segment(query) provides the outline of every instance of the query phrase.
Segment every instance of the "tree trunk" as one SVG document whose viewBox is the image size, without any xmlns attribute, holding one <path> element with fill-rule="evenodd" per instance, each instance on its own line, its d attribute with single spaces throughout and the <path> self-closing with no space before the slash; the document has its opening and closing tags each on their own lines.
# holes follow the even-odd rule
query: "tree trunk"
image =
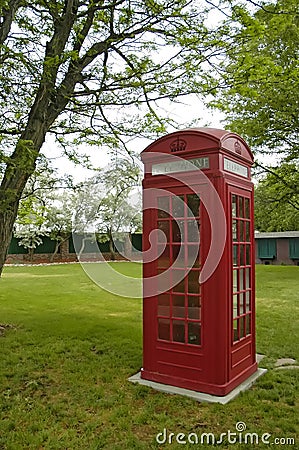
<svg viewBox="0 0 299 450">
<path fill-rule="evenodd" d="M 61 57 L 67 44 L 80 4 L 79 0 L 68 0 L 60 20 L 54 21 L 54 28 L 52 38 L 46 43 L 44 63 L 40 83 L 29 114 L 27 123 L 12 155 L 7 163 L 6 168 L 0 187 L 0 277 L 2 272 L 11 238 L 13 227 L 17 214 L 19 202 L 27 181 L 34 171 L 37 158 L 45 139 L 46 134 L 53 123 L 66 106 L 74 91 L 76 84 L 82 77 L 81 71 L 98 56 L 107 50 L 107 40 L 93 46 L 94 52 L 87 51 L 85 57 L 71 62 L 69 69 L 59 87 L 56 86 L 58 73 L 61 62 Z M 10 10 L 0 25 L 0 37 L 2 41 L 6 39 L 15 12 L 20 4 L 19 0 L 11 0 L 9 4 Z M 87 22 L 81 44 L 79 40 L 75 45 L 78 54 L 84 40 L 92 24 L 92 20 Z"/>
<path fill-rule="evenodd" d="M 21 1 L 19 0 L 10 0 L 2 11 L 2 19 L 0 27 L 0 46 L 4 43 L 7 38 L 12 25 L 12 24 L 15 14 L 21 3 Z"/>
<path fill-rule="evenodd" d="M 61 245 L 64 241 L 56 241 L 55 249 L 53 253 L 51 254 L 50 259 L 51 264 L 54 260 L 55 256 L 56 256 Z"/>
<path fill-rule="evenodd" d="M 12 211 L 7 211 L 1 212 L 0 210 L 0 277 L 2 272 L 4 264 L 6 259 L 9 246 L 11 241 L 12 235 L 12 231 L 16 215 L 16 212 Z"/>
<path fill-rule="evenodd" d="M 115 259 L 115 254 L 113 240 L 111 232 L 109 232 L 109 244 L 110 256 L 112 261 L 115 261 L 116 257 Z"/>
<path fill-rule="evenodd" d="M 27 125 L 18 142 L 15 149 L 8 162 L 6 168 L 0 187 L 0 277 L 2 272 L 11 238 L 14 224 L 17 214 L 20 199 L 28 179 L 33 173 L 35 169 L 37 157 L 44 142 L 46 133 L 49 126 L 47 122 L 46 114 L 47 110 L 45 101 L 40 101 L 40 105 L 36 99 L 30 114 Z"/>
<path fill-rule="evenodd" d="M 45 140 L 45 137 L 50 127 L 68 102 L 67 98 L 60 99 L 60 109 L 52 106 L 54 88 L 55 86 L 56 73 L 58 68 L 53 66 L 52 81 L 47 74 L 47 65 L 45 62 L 44 73 L 33 104 L 30 111 L 26 127 L 22 133 L 14 151 L 9 160 L 0 186 L 0 276 L 1 276 L 9 245 L 12 234 L 13 227 L 17 214 L 19 202 L 27 181 L 34 171 L 40 150 Z M 52 47 L 57 36 L 54 35 L 53 39 L 47 47 L 48 56 L 52 56 L 53 51 Z M 75 85 L 77 81 L 73 80 L 72 89 Z M 58 47 L 63 47 L 59 41 Z"/>
<path fill-rule="evenodd" d="M 34 248 L 29 248 L 28 252 L 29 256 L 29 259 L 30 263 L 33 263 L 34 253 Z"/>
<path fill-rule="evenodd" d="M 55 249 L 50 258 L 50 262 L 53 262 L 55 257 L 57 254 L 59 250 L 65 242 L 69 239 L 70 235 L 68 234 L 63 233 L 64 237 L 63 238 L 61 234 L 60 236 L 61 240 L 56 240 L 56 242 Z"/>
<path fill-rule="evenodd" d="M 131 232 L 129 232 L 125 234 L 124 251 L 124 256 L 129 260 L 131 260 L 132 256 L 132 236 Z"/>
<path fill-rule="evenodd" d="M 17 214 L 20 198 L 27 181 L 29 177 L 33 172 L 35 168 L 35 163 L 38 153 L 33 150 L 32 142 L 27 141 L 20 139 L 13 154 L 8 162 L 7 167 L 0 186 L 0 277 L 2 272 L 12 235 L 13 227 Z"/>
</svg>

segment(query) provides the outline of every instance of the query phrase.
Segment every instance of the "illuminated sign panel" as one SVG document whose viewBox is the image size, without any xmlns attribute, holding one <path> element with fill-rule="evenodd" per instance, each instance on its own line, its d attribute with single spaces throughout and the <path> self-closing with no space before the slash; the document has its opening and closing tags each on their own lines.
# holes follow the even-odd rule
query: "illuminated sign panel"
<svg viewBox="0 0 299 450">
<path fill-rule="evenodd" d="M 224 170 L 234 173 L 247 178 L 248 176 L 248 168 L 245 166 L 229 159 L 228 158 L 224 158 Z"/>
<path fill-rule="evenodd" d="M 174 161 L 163 163 L 153 164 L 152 169 L 152 175 L 163 175 L 171 173 L 191 171 L 196 169 L 192 167 L 193 164 L 196 168 L 201 169 L 209 169 L 209 157 L 203 157 L 201 158 L 197 158 L 186 160 L 182 160 Z"/>
</svg>

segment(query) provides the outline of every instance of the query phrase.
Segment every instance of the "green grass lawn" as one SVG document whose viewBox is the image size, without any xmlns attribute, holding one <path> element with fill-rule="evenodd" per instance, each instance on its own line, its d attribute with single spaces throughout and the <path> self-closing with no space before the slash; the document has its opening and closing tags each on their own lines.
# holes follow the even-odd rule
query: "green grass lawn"
<svg viewBox="0 0 299 450">
<path fill-rule="evenodd" d="M 289 357 L 299 360 L 298 291 L 299 267 L 257 266 L 257 351 L 266 355 L 261 366 L 268 368 L 268 373 L 259 379 L 253 387 L 226 405 L 198 403 L 188 398 L 160 393 L 148 388 L 128 383 L 127 378 L 138 371 L 142 363 L 142 311 L 141 300 L 116 297 L 102 290 L 89 280 L 79 265 L 60 265 L 48 267 L 6 267 L 0 283 L 0 323 L 15 325 L 0 337 L 1 358 L 0 363 L 0 449 L 18 450 L 29 449 L 67 449 L 71 450 L 177 448 L 212 448 L 212 445 L 157 444 L 155 436 L 165 428 L 170 433 L 214 433 L 218 436 L 228 430 L 235 431 L 235 425 L 239 420 L 246 423 L 248 432 L 271 434 L 270 443 L 276 438 L 296 438 L 296 445 L 271 445 L 272 448 L 299 448 L 298 425 L 298 404 L 299 370 L 273 370 L 276 358 Z M 233 444 L 226 441 L 217 448 L 234 449 L 270 448 L 265 444 Z M 138 276 L 140 272 L 140 264 L 116 263 L 117 269 Z"/>
</svg>

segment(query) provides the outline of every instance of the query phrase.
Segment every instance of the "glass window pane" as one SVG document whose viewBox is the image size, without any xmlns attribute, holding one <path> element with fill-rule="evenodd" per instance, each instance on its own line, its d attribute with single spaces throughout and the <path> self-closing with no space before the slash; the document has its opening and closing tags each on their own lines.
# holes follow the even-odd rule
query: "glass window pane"
<svg viewBox="0 0 299 450">
<path fill-rule="evenodd" d="M 250 245 L 246 245 L 246 265 L 250 265 Z"/>
<path fill-rule="evenodd" d="M 172 221 L 172 241 L 175 242 L 180 242 L 181 240 L 181 235 L 178 223 L 176 221 Z"/>
<path fill-rule="evenodd" d="M 251 333 L 251 316 L 250 314 L 246 316 L 246 335 L 252 334 Z"/>
<path fill-rule="evenodd" d="M 240 245 L 240 266 L 244 266 L 245 264 L 245 245 Z"/>
<path fill-rule="evenodd" d="M 200 345 L 201 343 L 201 337 L 200 335 L 201 327 L 200 323 L 188 323 L 188 343 L 191 344 L 196 345 Z"/>
<path fill-rule="evenodd" d="M 244 198 L 240 196 L 238 196 L 238 217 L 244 217 Z"/>
<path fill-rule="evenodd" d="M 173 283 L 177 283 L 176 284 L 173 288 L 174 293 L 175 292 L 179 292 L 184 293 L 185 291 L 185 271 L 183 270 L 172 270 Z"/>
<path fill-rule="evenodd" d="M 250 222 L 246 222 L 246 242 L 250 242 Z"/>
<path fill-rule="evenodd" d="M 183 267 L 185 266 L 185 246 L 181 245 L 172 245 L 172 256 L 174 267 L 184 268 Z"/>
<path fill-rule="evenodd" d="M 246 284 L 246 289 L 251 288 L 250 272 L 250 268 L 246 268 L 245 270 Z"/>
<path fill-rule="evenodd" d="M 238 321 L 239 323 L 239 319 L 235 319 L 233 322 L 233 338 L 234 342 L 239 340 L 239 335 L 238 330 L 239 326 Z"/>
<path fill-rule="evenodd" d="M 233 270 L 233 292 L 237 292 L 238 290 L 238 270 Z"/>
<path fill-rule="evenodd" d="M 157 201 L 158 209 L 158 218 L 162 218 L 169 217 L 169 197 L 165 196 L 161 197 L 158 197 Z"/>
<path fill-rule="evenodd" d="M 185 316 L 185 296 L 173 295 L 172 300 L 172 316 L 175 317 L 179 317 L 184 318 Z"/>
<path fill-rule="evenodd" d="M 195 270 L 191 270 L 188 274 L 187 276 L 188 278 L 188 292 L 191 293 L 199 293 L 199 271 Z"/>
<path fill-rule="evenodd" d="M 246 218 L 250 218 L 250 202 L 248 198 L 245 198 L 245 216 Z"/>
<path fill-rule="evenodd" d="M 238 296 L 239 295 L 235 294 L 233 296 L 233 316 L 234 318 L 238 316 L 239 315 L 238 312 Z"/>
<path fill-rule="evenodd" d="M 184 204 L 185 206 L 184 199 L 184 195 L 179 195 L 181 196 L 173 196 L 172 199 L 172 216 L 175 217 L 184 217 Z"/>
<path fill-rule="evenodd" d="M 180 251 L 181 245 L 179 244 L 174 244 L 171 246 L 172 252 L 172 262 L 174 262 L 177 258 Z"/>
<path fill-rule="evenodd" d="M 162 252 L 160 256 L 158 258 L 158 268 L 168 268 L 170 265 L 170 246 L 166 244 L 165 248 L 163 247 L 162 246 L 158 246 L 158 249 L 159 255 L 161 251 Z M 163 250 L 162 250 L 163 248 L 165 249 Z"/>
<path fill-rule="evenodd" d="M 245 336 L 245 317 L 243 317 L 239 319 L 240 321 L 240 338 L 246 337 Z"/>
<path fill-rule="evenodd" d="M 172 241 L 175 242 L 179 242 L 184 241 L 184 221 L 177 221 L 173 220 L 172 223 Z"/>
<path fill-rule="evenodd" d="M 243 221 L 239 221 L 239 240 L 240 242 L 244 242 L 245 240 L 245 235 L 244 231 L 245 231 L 244 227 L 244 223 Z"/>
<path fill-rule="evenodd" d="M 199 249 L 197 245 L 188 245 L 188 267 L 195 267 L 195 268 L 199 267 Z"/>
<path fill-rule="evenodd" d="M 247 314 L 250 310 L 251 312 L 251 291 L 246 291 L 245 295 L 246 307 L 246 312 Z"/>
<path fill-rule="evenodd" d="M 159 233 L 158 236 L 158 242 L 169 242 L 170 238 L 170 234 L 169 221 L 167 220 L 163 220 L 165 221 L 158 221 L 158 230 L 159 230 L 163 233 Z"/>
<path fill-rule="evenodd" d="M 185 326 L 184 321 L 180 321 L 174 320 L 173 323 L 173 341 L 180 342 L 185 342 Z"/>
<path fill-rule="evenodd" d="M 233 266 L 238 266 L 238 245 L 233 245 Z"/>
<path fill-rule="evenodd" d="M 199 217 L 199 210 L 200 200 L 197 194 L 187 194 L 187 204 L 189 209 L 188 210 L 188 214 L 189 218 L 190 216 Z"/>
<path fill-rule="evenodd" d="M 240 269 L 239 274 L 239 290 L 241 291 L 245 289 L 244 284 L 244 269 Z"/>
<path fill-rule="evenodd" d="M 245 298 L 246 294 L 244 291 L 241 295 L 240 293 L 240 299 L 239 310 L 239 314 L 241 315 L 245 313 L 246 312 L 245 309 L 245 303 L 246 299 Z"/>
<path fill-rule="evenodd" d="M 169 290 L 169 274 L 167 274 L 161 269 L 159 270 L 158 271 L 158 278 L 157 282 L 158 286 L 158 293 L 163 293 Z"/>
<path fill-rule="evenodd" d="M 234 220 L 232 222 L 232 235 L 233 241 L 238 241 L 237 230 L 237 222 L 238 221 Z"/>
<path fill-rule="evenodd" d="M 187 224 L 188 236 L 188 242 L 199 242 L 200 237 L 199 234 L 199 223 L 194 219 L 192 220 L 188 220 Z"/>
<path fill-rule="evenodd" d="M 168 319 L 164 319 L 158 318 L 158 338 L 164 340 L 170 340 L 170 320 Z"/>
<path fill-rule="evenodd" d="M 188 318 L 192 319 L 196 319 L 200 320 L 200 298 L 197 296 L 188 296 Z"/>
<path fill-rule="evenodd" d="M 237 216 L 237 204 L 236 195 L 232 195 L 232 216 L 235 217 Z"/>
<path fill-rule="evenodd" d="M 158 315 L 161 316 L 165 316 L 169 317 L 170 313 L 170 295 L 168 294 L 160 294 L 158 297 Z"/>
<path fill-rule="evenodd" d="M 178 224 L 177 222 L 173 220 L 172 223 L 172 241 L 175 242 L 180 242 L 181 240 L 181 236 Z"/>
</svg>

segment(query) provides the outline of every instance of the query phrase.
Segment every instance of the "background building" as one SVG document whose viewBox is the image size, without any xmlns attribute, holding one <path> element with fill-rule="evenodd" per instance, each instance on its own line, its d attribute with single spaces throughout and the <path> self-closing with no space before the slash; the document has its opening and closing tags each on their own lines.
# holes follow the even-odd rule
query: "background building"
<svg viewBox="0 0 299 450">
<path fill-rule="evenodd" d="M 279 265 L 283 264 L 290 265 L 299 265 L 299 231 L 286 231 L 282 232 L 255 232 L 256 260 L 256 264 L 268 264 Z"/>
</svg>

